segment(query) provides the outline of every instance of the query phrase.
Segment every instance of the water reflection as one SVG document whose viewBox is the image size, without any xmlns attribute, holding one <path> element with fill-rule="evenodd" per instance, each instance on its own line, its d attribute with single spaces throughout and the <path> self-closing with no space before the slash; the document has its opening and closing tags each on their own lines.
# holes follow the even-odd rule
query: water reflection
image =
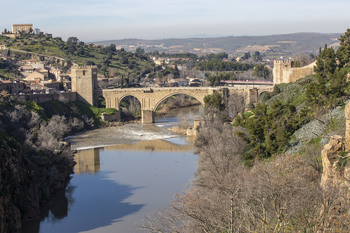
<svg viewBox="0 0 350 233">
<path fill-rule="evenodd" d="M 121 144 L 109 146 L 102 148 L 107 151 L 158 151 L 168 152 L 183 151 L 189 151 L 194 147 L 189 144 L 180 145 L 182 144 L 176 144 L 168 141 L 162 140 L 152 140 L 148 141 L 141 141 L 134 144 Z M 95 149 L 90 149 L 78 151 L 74 154 L 74 159 L 76 163 L 74 170 L 75 174 L 79 175 L 84 174 L 94 174 L 100 171 L 100 148 L 93 148 Z"/>
<path fill-rule="evenodd" d="M 100 171 L 100 153 L 98 147 L 94 149 L 78 151 L 74 156 L 74 159 L 76 163 L 74 170 L 75 174 L 94 173 L 96 173 Z"/>
<path fill-rule="evenodd" d="M 122 221 L 123 217 L 139 211 L 145 204 L 135 204 L 124 201 L 133 195 L 135 191 L 144 187 L 133 187 L 128 185 L 118 184 L 108 178 L 110 172 L 101 172 L 96 175 L 79 176 L 79 179 L 72 180 L 71 184 L 65 192 L 61 192 L 52 198 L 53 201 L 43 208 L 40 219 L 26 223 L 24 226 L 22 233 L 36 233 L 40 232 L 44 233 L 48 232 L 53 233 L 90 231 L 97 228 L 109 225 L 116 222 Z M 73 200 L 72 195 L 79 198 Z"/>
<path fill-rule="evenodd" d="M 54 223 L 59 221 L 67 216 L 69 210 L 68 206 L 73 205 L 74 201 L 73 194 L 75 187 L 70 184 L 65 190 L 61 190 L 53 195 L 50 202 L 42 207 L 39 218 L 28 222 L 25 222 L 23 228 L 22 233 L 38 233 L 40 230 L 40 224 L 44 219 L 48 222 Z"/>
</svg>

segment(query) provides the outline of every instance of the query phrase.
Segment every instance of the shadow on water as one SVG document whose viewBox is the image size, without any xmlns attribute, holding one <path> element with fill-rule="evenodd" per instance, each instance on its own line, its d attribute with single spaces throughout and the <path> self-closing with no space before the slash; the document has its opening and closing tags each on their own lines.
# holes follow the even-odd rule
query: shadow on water
<svg viewBox="0 0 350 233">
<path fill-rule="evenodd" d="M 127 185 L 122 185 L 106 179 L 108 172 L 101 172 L 96 175 L 86 175 L 76 176 L 71 180 L 71 184 L 67 187 L 66 192 L 61 192 L 56 194 L 51 203 L 43 207 L 40 218 L 34 221 L 28 222 L 24 225 L 22 233 L 44 233 L 48 232 L 52 233 L 59 232 L 71 233 L 76 232 L 87 231 L 112 224 L 114 222 L 123 221 L 123 217 L 139 211 L 145 204 L 133 204 L 123 201 L 132 195 L 134 191 L 143 187 L 131 187 Z M 73 196 L 80 196 L 76 201 Z"/>
</svg>

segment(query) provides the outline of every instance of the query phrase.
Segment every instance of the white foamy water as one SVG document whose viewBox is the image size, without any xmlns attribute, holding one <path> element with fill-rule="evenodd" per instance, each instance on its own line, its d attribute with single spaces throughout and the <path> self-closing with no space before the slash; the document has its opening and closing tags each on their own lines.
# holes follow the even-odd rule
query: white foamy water
<svg viewBox="0 0 350 233">
<path fill-rule="evenodd" d="M 67 137 L 66 140 L 71 143 L 72 150 L 83 150 L 87 149 L 98 148 L 110 145 L 130 143 L 135 143 L 141 141 L 153 140 L 160 139 L 166 139 L 173 138 L 178 135 L 167 130 L 166 124 L 161 124 L 162 127 L 157 126 L 153 125 L 131 124 L 127 124 L 122 126 L 103 128 L 90 131 L 74 136 Z"/>
</svg>

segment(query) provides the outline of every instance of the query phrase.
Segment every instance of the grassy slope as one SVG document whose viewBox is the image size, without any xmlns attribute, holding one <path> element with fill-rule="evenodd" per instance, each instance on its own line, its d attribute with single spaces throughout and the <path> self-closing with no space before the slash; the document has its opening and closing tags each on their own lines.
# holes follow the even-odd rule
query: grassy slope
<svg viewBox="0 0 350 233">
<path fill-rule="evenodd" d="M 344 136 L 345 132 L 345 121 L 344 106 L 339 106 L 332 109 L 321 108 L 319 109 L 312 109 L 308 107 L 308 112 L 307 117 L 311 120 L 306 120 L 303 124 L 299 126 L 297 130 L 293 132 L 289 139 L 286 147 L 283 151 L 289 154 L 299 153 L 312 161 L 319 161 L 322 148 L 329 140 L 329 136 L 334 135 L 340 135 Z M 289 103 L 296 107 L 296 113 L 302 111 L 305 111 L 305 107 L 308 106 L 306 102 L 306 90 L 309 84 L 316 76 L 309 76 L 294 83 L 284 84 L 277 85 L 273 93 L 263 93 L 259 101 L 260 104 L 266 104 L 268 108 L 267 112 L 271 112 L 271 107 L 276 101 L 280 101 L 283 103 Z M 252 113 L 251 111 L 243 113 L 243 125 L 247 122 L 249 118 L 254 117 L 254 109 Z M 277 121 L 281 121 L 280 116 L 274 120 Z M 289 118 L 295 118 L 295 116 L 290 115 Z"/>
<path fill-rule="evenodd" d="M 111 108 L 99 108 L 88 105 L 81 102 L 71 102 L 67 104 L 57 101 L 50 101 L 39 104 L 39 106 L 32 102 L 26 103 L 32 105 L 31 110 L 36 111 L 43 115 L 47 118 L 51 118 L 55 114 L 61 115 L 65 115 L 68 119 L 70 117 L 75 117 L 80 118 L 84 115 L 94 120 L 95 126 L 99 126 L 102 122 L 101 123 L 100 117 L 102 113 L 111 114 L 115 113 L 116 110 Z"/>
<path fill-rule="evenodd" d="M 30 36 L 26 35 L 15 39 L 13 39 L 6 37 L 0 36 L 0 44 L 5 44 L 8 48 L 22 50 L 36 53 L 44 55 L 55 56 L 63 58 L 79 65 L 84 65 L 92 62 L 99 66 L 103 66 L 103 62 L 107 55 L 103 52 L 103 48 L 84 44 L 79 48 L 83 51 L 82 55 L 73 54 L 66 51 L 68 44 L 59 38 L 51 38 L 45 35 L 32 35 Z M 116 73 L 123 75 L 132 75 L 137 76 L 151 70 L 153 67 L 153 62 L 149 61 L 146 59 L 141 59 L 133 54 L 128 52 L 118 50 L 112 57 L 109 68 L 114 68 Z M 123 64 L 123 58 L 128 58 L 128 62 Z"/>
</svg>

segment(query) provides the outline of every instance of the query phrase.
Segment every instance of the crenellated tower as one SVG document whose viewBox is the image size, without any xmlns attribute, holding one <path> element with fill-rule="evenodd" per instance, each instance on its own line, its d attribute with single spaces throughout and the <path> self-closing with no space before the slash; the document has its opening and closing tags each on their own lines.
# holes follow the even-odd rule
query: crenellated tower
<svg viewBox="0 0 350 233">
<path fill-rule="evenodd" d="M 291 61 L 280 60 L 276 60 L 274 61 L 273 76 L 273 80 L 274 84 L 287 83 L 290 81 L 288 80 L 286 80 L 286 76 L 285 74 L 291 70 L 292 66 L 292 65 Z"/>
<path fill-rule="evenodd" d="M 87 103 L 91 105 L 95 105 L 94 96 L 95 89 L 98 87 L 97 84 L 97 67 L 95 66 L 74 66 L 71 70 L 71 80 L 72 92 L 76 92 L 77 94 L 77 100 Z"/>
</svg>

